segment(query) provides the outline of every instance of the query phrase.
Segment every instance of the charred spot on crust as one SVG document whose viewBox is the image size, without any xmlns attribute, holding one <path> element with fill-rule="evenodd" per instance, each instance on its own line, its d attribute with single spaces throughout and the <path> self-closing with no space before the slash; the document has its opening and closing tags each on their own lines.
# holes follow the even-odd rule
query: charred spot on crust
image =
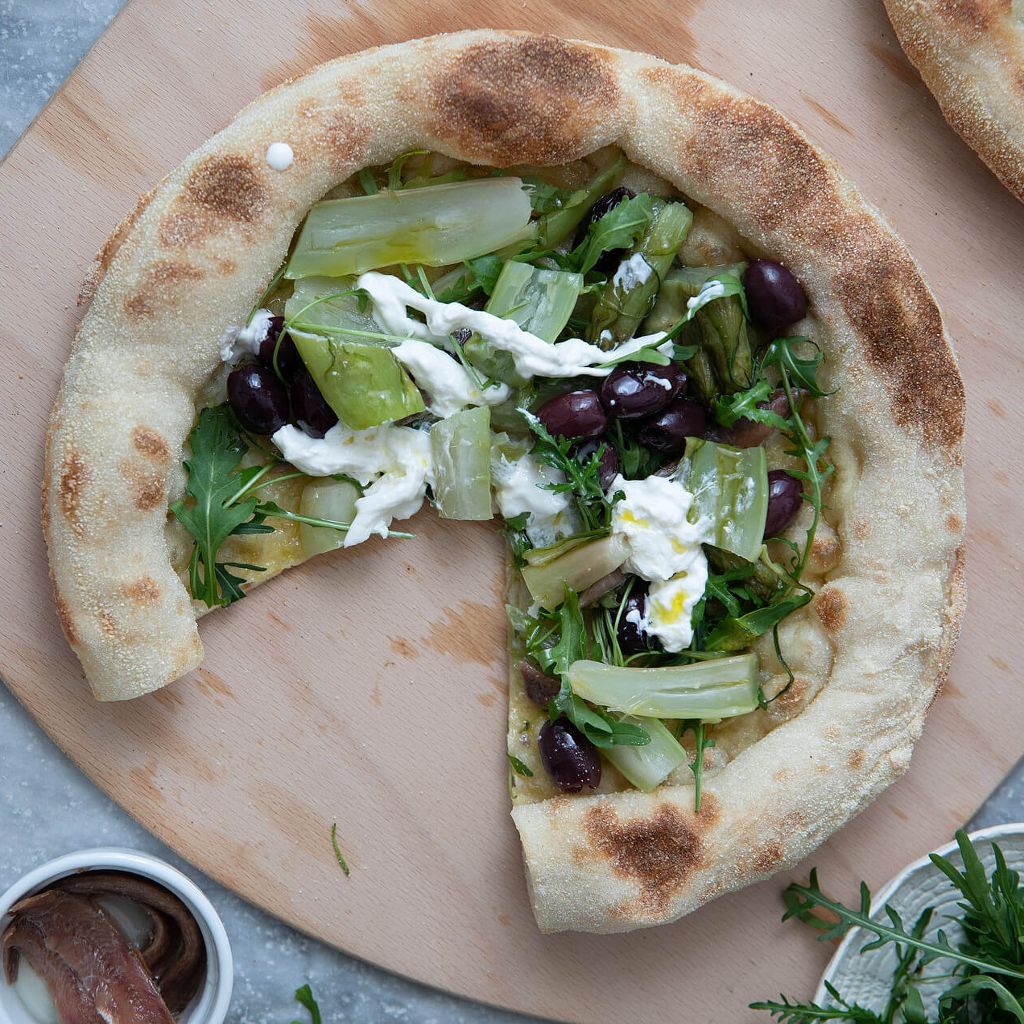
<svg viewBox="0 0 1024 1024">
<path fill-rule="evenodd" d="M 936 9 L 946 20 L 952 23 L 961 31 L 969 31 L 973 34 L 986 32 L 997 22 L 1010 18 L 1012 14 L 1011 0 L 937 0 Z"/>
<path fill-rule="evenodd" d="M 848 611 L 848 602 L 842 591 L 836 585 L 831 585 L 824 588 L 816 597 L 814 605 L 815 611 L 822 624 L 829 633 L 836 633 L 845 625 Z"/>
<path fill-rule="evenodd" d="M 951 513 L 946 517 L 946 525 L 948 530 L 954 534 L 958 534 L 963 530 L 964 526 L 963 520 L 958 515 Z"/>
<path fill-rule="evenodd" d="M 719 812 L 717 802 L 712 794 L 704 793 L 699 815 L 686 813 L 670 803 L 659 804 L 650 815 L 622 820 L 608 804 L 598 804 L 585 813 L 583 824 L 590 848 L 610 861 L 615 874 L 638 883 L 639 891 L 635 899 L 624 902 L 616 911 L 622 917 L 656 916 L 666 911 L 672 898 L 704 862 L 705 852 L 704 834 L 717 819 Z"/>
<path fill-rule="evenodd" d="M 74 645 L 78 644 L 78 637 L 70 610 L 67 603 L 56 590 L 56 586 L 54 586 L 54 594 L 55 604 L 60 624 L 69 644 Z"/>
<path fill-rule="evenodd" d="M 460 148 L 501 166 L 516 163 L 556 164 L 568 162 L 585 155 L 584 140 L 618 100 L 618 85 L 600 51 L 549 36 L 536 36 L 481 43 L 442 60 L 431 84 L 435 134 L 453 139 Z"/>
<path fill-rule="evenodd" d="M 143 273 L 139 284 L 133 293 L 126 298 L 124 304 L 124 311 L 132 319 L 151 319 L 159 308 L 175 308 L 177 304 L 178 286 L 197 282 L 203 279 L 204 274 L 198 267 L 182 262 L 167 260 L 158 260 L 149 266 Z"/>
<path fill-rule="evenodd" d="M 165 497 L 165 480 L 162 473 L 156 472 L 129 460 L 125 460 L 119 465 L 122 475 L 130 485 L 133 505 L 138 511 L 147 512 L 164 505 Z"/>
<path fill-rule="evenodd" d="M 756 871 L 766 874 L 774 870 L 783 858 L 784 852 L 781 842 L 777 840 L 771 840 L 755 851 L 753 864 Z"/>
<path fill-rule="evenodd" d="M 138 425 L 131 431 L 131 442 L 136 451 L 157 462 L 166 462 L 170 456 L 169 448 L 165 440 L 155 429 L 142 425 Z"/>
<path fill-rule="evenodd" d="M 125 587 L 125 591 L 130 601 L 138 605 L 147 605 L 156 602 L 160 595 L 160 587 L 152 577 L 145 575 Z"/>
<path fill-rule="evenodd" d="M 851 771 L 859 771 L 863 766 L 867 757 L 863 750 L 858 749 L 851 752 L 848 758 L 848 765 Z"/>
<path fill-rule="evenodd" d="M 183 196 L 186 201 L 218 217 L 250 224 L 258 221 L 268 205 L 268 195 L 259 166 L 249 157 L 235 154 L 207 158 L 192 171 L 184 186 Z"/>
<path fill-rule="evenodd" d="M 61 512 L 77 536 L 82 537 L 83 527 L 79 517 L 83 491 L 89 476 L 84 461 L 77 452 L 72 451 L 63 462 L 59 484 L 59 495 Z"/>
</svg>

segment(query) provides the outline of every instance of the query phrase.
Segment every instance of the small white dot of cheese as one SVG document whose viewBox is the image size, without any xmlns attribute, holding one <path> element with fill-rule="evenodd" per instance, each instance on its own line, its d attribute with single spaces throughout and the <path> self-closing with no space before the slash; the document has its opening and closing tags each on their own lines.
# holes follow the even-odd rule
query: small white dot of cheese
<svg viewBox="0 0 1024 1024">
<path fill-rule="evenodd" d="M 274 169 L 280 171 L 284 171 L 292 164 L 294 157 L 293 151 L 290 145 L 284 142 L 274 142 L 267 149 L 265 158 L 268 164 Z"/>
</svg>

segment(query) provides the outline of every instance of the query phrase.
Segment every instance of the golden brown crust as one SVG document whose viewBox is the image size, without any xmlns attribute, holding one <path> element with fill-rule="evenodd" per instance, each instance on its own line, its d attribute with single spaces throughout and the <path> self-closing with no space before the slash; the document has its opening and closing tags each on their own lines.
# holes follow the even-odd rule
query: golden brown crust
<svg viewBox="0 0 1024 1024">
<path fill-rule="evenodd" d="M 1009 190 L 1024 201 L 1024 11 L 1011 0 L 884 0 L 899 41 L 938 102 L 947 121 L 978 154 Z"/>
<path fill-rule="evenodd" d="M 340 59 L 262 97 L 168 177 L 108 249 L 108 265 L 78 334 L 55 408 L 48 437 L 44 518 L 61 621 L 98 696 L 118 700 L 158 688 L 198 664 L 202 653 L 192 604 L 171 565 L 165 506 L 182 494 L 182 451 L 200 389 L 218 365 L 220 334 L 243 319 L 280 263 L 308 206 L 360 167 L 383 163 L 409 148 L 432 148 L 473 163 L 559 163 L 612 144 L 734 228 L 751 248 L 784 260 L 808 287 L 834 397 L 819 403 L 818 426 L 833 437 L 835 538 L 817 582 L 822 594 L 782 625 L 797 679 L 787 698 L 754 722 L 744 742 L 723 730 L 721 761 L 709 775 L 700 814 L 694 814 L 692 785 L 681 781 L 650 795 L 631 790 L 518 804 L 512 812 L 521 835 L 535 911 L 542 928 L 611 931 L 662 923 L 803 857 L 905 769 L 937 683 L 947 669 L 962 606 L 961 545 L 964 513 L 962 469 L 963 389 L 938 310 L 910 255 L 878 214 L 792 124 L 770 108 L 695 70 L 624 51 L 517 33 L 472 32 L 426 39 Z M 273 171 L 262 158 L 268 144 L 289 141 L 296 159 L 287 172 Z M 767 677 L 782 676 L 769 647 L 760 652 Z"/>
</svg>

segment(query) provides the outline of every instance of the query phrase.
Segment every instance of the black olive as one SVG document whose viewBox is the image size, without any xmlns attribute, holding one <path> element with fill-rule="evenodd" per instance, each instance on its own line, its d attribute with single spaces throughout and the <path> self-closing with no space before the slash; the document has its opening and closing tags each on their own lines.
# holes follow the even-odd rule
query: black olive
<svg viewBox="0 0 1024 1024">
<path fill-rule="evenodd" d="M 565 792 L 578 792 L 585 787 L 593 789 L 599 785 L 601 776 L 601 766 L 600 755 L 595 747 L 567 718 L 563 717 L 553 722 L 547 721 L 539 732 L 538 745 L 542 760 L 550 776 L 558 788 Z"/>
<path fill-rule="evenodd" d="M 794 519 L 803 501 L 803 492 L 801 482 L 783 470 L 773 470 L 768 473 L 768 506 L 764 534 L 765 538 L 779 535 Z"/>
<path fill-rule="evenodd" d="M 666 406 L 680 393 L 686 382 L 686 374 L 677 365 L 659 366 L 643 363 L 628 363 L 615 368 L 603 382 L 600 393 L 603 405 L 610 416 L 621 419 L 631 419 L 652 415 Z"/>
<path fill-rule="evenodd" d="M 307 368 L 301 366 L 292 384 L 290 392 L 293 422 L 308 435 L 315 438 L 322 438 L 338 421 L 338 416 L 324 398 Z"/>
<path fill-rule="evenodd" d="M 538 418 L 552 435 L 570 438 L 593 438 L 603 433 L 607 425 L 607 418 L 597 392 L 589 389 L 575 391 L 555 397 L 544 404 L 537 412 Z"/>
<path fill-rule="evenodd" d="M 685 399 L 677 399 L 656 416 L 644 422 L 636 437 L 642 445 L 666 454 L 678 454 L 684 451 L 687 437 L 702 437 L 706 429 L 706 414 L 702 406 L 693 401 Z"/>
<path fill-rule="evenodd" d="M 272 434 L 288 421 L 288 397 L 284 386 L 273 372 L 265 367 L 253 364 L 248 364 L 232 371 L 227 380 L 228 400 L 242 426 L 255 434 Z"/>
<path fill-rule="evenodd" d="M 579 462 L 586 464 L 603 444 L 604 448 L 600 457 L 599 482 L 602 490 L 607 490 L 619 472 L 619 460 L 615 449 L 603 436 L 583 441 L 574 448 L 573 455 Z"/>
<path fill-rule="evenodd" d="M 769 330 L 777 330 L 794 323 L 806 315 L 807 305 L 806 296 L 800 283 L 788 269 L 775 261 L 755 259 L 751 261 L 743 275 L 742 282 L 745 290 L 752 319 Z"/>
</svg>

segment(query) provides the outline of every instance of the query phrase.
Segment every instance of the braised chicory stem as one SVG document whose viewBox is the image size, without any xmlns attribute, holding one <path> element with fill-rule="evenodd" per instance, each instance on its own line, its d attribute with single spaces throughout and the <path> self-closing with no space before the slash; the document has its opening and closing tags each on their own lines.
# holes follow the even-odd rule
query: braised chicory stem
<svg viewBox="0 0 1024 1024">
<path fill-rule="evenodd" d="M 650 223 L 638 245 L 626 252 L 617 272 L 608 280 L 593 310 L 586 339 L 605 348 L 611 348 L 633 337 L 654 303 L 662 280 L 668 272 L 692 225 L 693 215 L 684 203 L 658 203 L 655 207 Z"/>
<path fill-rule="evenodd" d="M 767 603 L 784 587 L 783 579 L 762 561 L 752 562 L 733 553 L 710 544 L 705 544 L 704 551 L 712 568 L 720 573 L 741 570 L 749 570 L 751 574 L 745 581 L 747 587 L 759 598 Z"/>
</svg>

